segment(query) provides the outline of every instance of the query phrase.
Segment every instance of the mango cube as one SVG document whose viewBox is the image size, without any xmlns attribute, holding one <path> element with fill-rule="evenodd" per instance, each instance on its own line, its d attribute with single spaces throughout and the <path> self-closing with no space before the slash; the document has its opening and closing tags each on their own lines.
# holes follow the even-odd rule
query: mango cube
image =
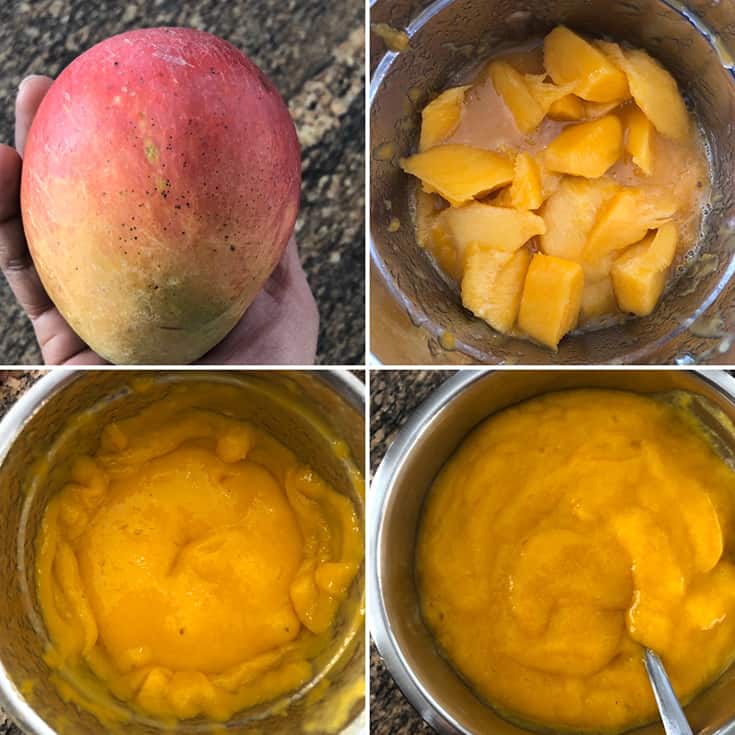
<svg viewBox="0 0 735 735">
<path fill-rule="evenodd" d="M 468 85 L 449 89 L 444 92 L 426 106 L 422 112 L 422 120 L 419 150 L 423 151 L 442 142 L 455 131 L 459 123 L 465 94 L 469 87 Z"/>
<path fill-rule="evenodd" d="M 543 219 L 534 213 L 485 204 L 476 203 L 460 208 L 449 208 L 438 217 L 442 224 L 450 232 L 458 252 L 463 258 L 465 249 L 470 243 L 475 242 L 484 247 L 492 248 L 509 253 L 513 253 L 525 244 L 529 239 L 544 232 L 545 226 Z"/>
<path fill-rule="evenodd" d="M 588 322 L 616 312 L 618 307 L 611 277 L 606 277 L 596 282 L 585 283 L 582 298 L 580 315 L 580 319 L 585 322 Z"/>
<path fill-rule="evenodd" d="M 634 164 L 646 175 L 651 175 L 653 168 L 653 140 L 655 133 L 653 126 L 648 118 L 637 106 L 633 105 L 625 111 L 623 119 L 625 124 L 626 130 L 625 150 L 630 154 Z"/>
<path fill-rule="evenodd" d="M 561 86 L 551 83 L 546 82 L 547 74 L 542 74 L 536 75 L 526 74 L 524 78 L 527 86 L 532 95 L 539 104 L 546 115 L 554 104 L 564 98 L 569 96 L 575 90 L 575 84 L 570 84 Z"/>
<path fill-rule="evenodd" d="M 595 102 L 621 102 L 630 96 L 626 75 L 605 56 L 600 50 L 584 39 L 567 28 L 560 25 L 546 36 L 544 43 L 544 57 L 546 70 L 557 85 L 576 84 L 575 94 L 583 99 Z"/>
<path fill-rule="evenodd" d="M 434 221 L 431 228 L 428 248 L 442 270 L 446 274 L 455 281 L 459 281 L 462 276 L 464 254 L 458 252 L 451 234 L 445 222 L 438 216 Z"/>
<path fill-rule="evenodd" d="M 576 326 L 578 320 L 584 283 L 583 271 L 579 264 L 563 259 L 535 253 L 527 272 L 519 309 L 518 326 L 531 338 L 553 349 L 557 349 L 558 343 L 565 334 Z"/>
<path fill-rule="evenodd" d="M 662 198 L 657 199 L 649 198 L 641 189 L 623 188 L 611 198 L 601 209 L 590 233 L 582 255 L 586 278 L 593 281 L 608 275 L 617 252 L 641 240 L 649 230 L 660 227 L 673 216 L 676 210 L 675 202 Z"/>
<path fill-rule="evenodd" d="M 590 178 L 599 178 L 620 158 L 623 148 L 623 130 L 619 119 L 612 114 L 598 120 L 567 126 L 546 150 L 544 160 L 546 166 L 552 171 Z"/>
<path fill-rule="evenodd" d="M 401 168 L 406 172 L 420 179 L 426 193 L 438 193 L 452 205 L 458 207 L 470 201 L 475 197 L 487 194 L 511 182 L 513 178 L 513 163 L 508 157 L 488 150 L 460 144 L 449 144 L 432 147 L 428 150 L 400 160 Z"/>
<path fill-rule="evenodd" d="M 532 131 L 538 126 L 545 116 L 545 111 L 529 90 L 523 75 L 506 62 L 502 61 L 493 61 L 488 67 L 488 72 L 492 80 L 495 89 L 511 112 L 518 128 L 524 133 L 528 133 Z"/>
<path fill-rule="evenodd" d="M 499 332 L 504 333 L 508 332 L 516 322 L 525 277 L 531 258 L 530 252 L 524 247 L 512 254 L 481 246 L 477 243 L 472 243 L 467 247 L 464 271 L 461 286 L 462 302 L 464 306 Z"/>
<path fill-rule="evenodd" d="M 592 180 L 574 177 L 564 179 L 557 190 L 546 201 L 541 213 L 546 225 L 546 232 L 540 236 L 540 247 L 543 253 L 576 261 L 580 261 L 585 244 L 601 207 L 619 188 L 614 182 L 604 177 Z"/>
<path fill-rule="evenodd" d="M 670 266 L 675 256 L 678 237 L 677 228 L 672 222 L 662 226 L 658 231 L 647 236 L 639 243 L 631 247 L 615 260 L 611 272 L 617 302 L 622 310 L 642 317 L 652 313 L 663 291 Z"/>
<path fill-rule="evenodd" d="M 551 119 L 559 121 L 574 121 L 581 120 L 585 115 L 585 106 L 581 99 L 573 94 L 568 94 L 552 102 L 549 108 L 547 114 Z"/>
<path fill-rule="evenodd" d="M 534 210 L 539 208 L 544 201 L 541 169 L 533 157 L 527 153 L 519 153 L 516 158 L 514 166 L 514 176 L 512 184 L 509 190 L 511 206 L 523 210 Z"/>
<path fill-rule="evenodd" d="M 439 213 L 436 196 L 432 194 L 428 194 L 421 190 L 416 191 L 415 210 L 416 232 L 417 243 L 424 248 L 428 247 L 430 243 L 431 233 L 436 218 Z"/>
<path fill-rule="evenodd" d="M 657 131 L 666 137 L 679 142 L 685 142 L 689 134 L 690 124 L 687 109 L 674 78 L 663 66 L 644 51 L 640 50 L 625 50 L 623 54 L 625 71 L 633 98 L 638 106 L 653 124 Z"/>
<path fill-rule="evenodd" d="M 584 102 L 585 118 L 589 120 L 594 120 L 605 116 L 614 110 L 619 106 L 619 102 L 606 103 Z"/>
</svg>

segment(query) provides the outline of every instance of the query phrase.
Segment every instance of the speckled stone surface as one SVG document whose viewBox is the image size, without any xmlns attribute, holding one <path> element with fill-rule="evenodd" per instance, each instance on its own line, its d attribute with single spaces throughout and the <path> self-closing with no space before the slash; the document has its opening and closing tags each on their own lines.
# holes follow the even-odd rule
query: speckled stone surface
<svg viewBox="0 0 735 735">
<path fill-rule="evenodd" d="M 371 407 L 370 446 L 370 459 L 371 473 L 375 472 L 386 451 L 412 411 L 424 401 L 429 394 L 452 375 L 455 371 L 426 371 L 404 370 L 400 371 L 371 371 L 370 378 Z M 435 732 L 421 718 L 405 698 L 384 665 L 375 645 L 371 641 L 370 662 L 370 735 L 422 735 Z"/>
<path fill-rule="evenodd" d="M 13 102 L 19 81 L 30 72 L 55 76 L 83 50 L 111 35 L 137 27 L 175 25 L 195 27 L 222 36 L 247 53 L 274 82 L 286 100 L 296 124 L 302 148 L 303 183 L 301 209 L 296 232 L 309 282 L 318 302 L 321 319 L 318 359 L 321 364 L 360 364 L 364 362 L 364 10 L 363 0 L 341 0 L 337 4 L 320 0 L 192 0 L 6 0 L 0 6 L 0 142 L 13 142 Z M 38 364 L 41 359 L 28 320 L 20 313 L 4 280 L 0 278 L 0 364 Z"/>
</svg>

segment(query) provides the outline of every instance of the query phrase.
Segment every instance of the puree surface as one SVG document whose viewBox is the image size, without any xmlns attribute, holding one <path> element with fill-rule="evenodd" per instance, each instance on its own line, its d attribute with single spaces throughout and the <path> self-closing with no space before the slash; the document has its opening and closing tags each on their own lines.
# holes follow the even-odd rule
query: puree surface
<svg viewBox="0 0 735 735">
<path fill-rule="evenodd" d="M 174 390 L 132 418 L 106 424 L 96 453 L 75 458 L 69 469 L 69 482 L 48 502 L 38 540 L 37 592 L 52 646 L 47 655 L 50 667 L 81 687 L 91 678 L 104 684 L 114 696 L 147 714 L 167 718 L 188 718 L 200 715 L 222 722 L 244 708 L 296 689 L 314 676 L 312 660 L 332 642 L 335 619 L 363 557 L 359 519 L 349 498 L 336 492 L 273 437 L 251 423 L 196 406 L 219 388 L 187 386 L 187 391 Z"/>
<path fill-rule="evenodd" d="M 643 645 L 660 653 L 679 697 L 685 702 L 717 676 L 735 657 L 735 474 L 715 452 L 703 432 L 680 406 L 630 393 L 599 390 L 576 390 L 549 394 L 521 403 L 486 420 L 466 439 L 440 473 L 428 499 L 419 534 L 417 561 L 423 615 L 444 654 L 482 697 L 511 719 L 557 729 L 619 731 L 655 718 L 656 709 L 642 660 Z"/>
</svg>

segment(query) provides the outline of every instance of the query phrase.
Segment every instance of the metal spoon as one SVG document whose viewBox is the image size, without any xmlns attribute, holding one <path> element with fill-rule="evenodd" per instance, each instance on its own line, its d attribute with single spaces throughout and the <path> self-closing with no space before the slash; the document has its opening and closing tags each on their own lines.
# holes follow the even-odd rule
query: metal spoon
<svg viewBox="0 0 735 735">
<path fill-rule="evenodd" d="M 693 732 L 680 705 L 661 660 L 651 649 L 645 649 L 645 665 L 657 704 L 666 735 L 693 735 Z"/>
</svg>

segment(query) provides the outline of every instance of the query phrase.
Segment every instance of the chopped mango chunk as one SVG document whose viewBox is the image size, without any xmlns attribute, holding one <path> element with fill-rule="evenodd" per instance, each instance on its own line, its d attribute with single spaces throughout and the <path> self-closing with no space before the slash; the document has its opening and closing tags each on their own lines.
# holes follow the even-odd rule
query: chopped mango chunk
<svg viewBox="0 0 735 735">
<path fill-rule="evenodd" d="M 431 231 L 433 227 L 436 217 L 439 213 L 436 196 L 432 194 L 428 194 L 421 190 L 416 191 L 416 199 L 415 203 L 416 209 L 416 238 L 419 245 L 424 248 L 428 247 L 430 243 Z"/>
<path fill-rule="evenodd" d="M 559 86 L 555 84 L 546 82 L 547 74 L 542 74 L 536 75 L 526 74 L 524 79 L 529 90 L 539 104 L 546 115 L 554 104 L 560 100 L 570 95 L 575 89 L 576 84 L 570 84 Z"/>
<path fill-rule="evenodd" d="M 517 209 L 528 210 L 538 209 L 544 201 L 541 171 L 539 165 L 529 153 L 520 153 L 516 158 L 514 166 L 514 176 L 512 184 L 509 190 L 511 205 Z"/>
<path fill-rule="evenodd" d="M 634 164 L 646 175 L 651 175 L 653 168 L 653 138 L 655 134 L 653 126 L 644 113 L 637 106 L 633 105 L 625 110 L 623 118 L 626 129 L 625 151 L 630 154 Z"/>
<path fill-rule="evenodd" d="M 459 123 L 465 94 L 470 86 L 461 86 L 446 90 L 423 109 L 419 150 L 423 151 L 442 142 L 455 131 Z"/>
<path fill-rule="evenodd" d="M 584 283 L 583 271 L 579 264 L 563 259 L 535 253 L 527 272 L 518 315 L 518 325 L 529 337 L 555 350 L 560 340 L 565 334 L 576 326 L 579 314 Z"/>
<path fill-rule="evenodd" d="M 543 253 L 576 261 L 580 261 L 585 244 L 602 205 L 615 194 L 619 187 L 612 181 L 604 177 L 591 180 L 576 177 L 564 179 L 556 192 L 552 194 L 546 202 L 541 213 L 546 225 L 546 232 L 540 236 L 540 247 Z"/>
<path fill-rule="evenodd" d="M 531 258 L 530 252 L 524 247 L 512 254 L 472 243 L 467 247 L 464 274 L 461 285 L 462 302 L 464 306 L 499 332 L 504 333 L 508 332 L 516 321 L 525 277 Z"/>
<path fill-rule="evenodd" d="M 488 150 L 460 144 L 448 144 L 433 147 L 428 150 L 400 160 L 400 164 L 404 171 L 420 179 L 426 193 L 438 193 L 454 206 L 460 206 L 470 201 L 475 197 L 487 194 L 511 182 L 513 178 L 513 162 L 508 157 Z"/>
<path fill-rule="evenodd" d="M 589 120 L 594 120 L 605 116 L 614 110 L 619 106 L 619 102 L 606 103 L 584 102 L 585 118 Z"/>
<path fill-rule="evenodd" d="M 614 313 L 618 310 L 612 281 L 610 277 L 606 277 L 596 282 L 589 283 L 585 282 L 582 298 L 580 317 L 581 321 L 590 321 Z"/>
<path fill-rule="evenodd" d="M 673 140 L 681 142 L 685 141 L 689 135 L 690 125 L 687 109 L 674 78 L 661 64 L 643 50 L 623 50 L 624 70 L 628 78 L 631 93 L 637 105 L 649 119 L 659 133 Z"/>
<path fill-rule="evenodd" d="M 585 115 L 585 106 L 581 99 L 573 94 L 568 94 L 553 102 L 550 106 L 547 114 L 551 119 L 559 121 L 574 121 L 581 120 Z"/>
<path fill-rule="evenodd" d="M 462 278 L 464 254 L 458 252 L 451 234 L 446 223 L 441 217 L 437 217 L 434 221 L 431 231 L 429 249 L 436 260 L 442 271 L 449 275 L 454 281 L 458 281 Z"/>
<path fill-rule="evenodd" d="M 658 231 L 647 236 L 639 243 L 631 247 L 615 260 L 611 272 L 617 302 L 622 310 L 642 317 L 652 313 L 663 291 L 671 264 L 675 255 L 678 236 L 676 227 L 672 222 L 662 226 Z"/>
<path fill-rule="evenodd" d="M 470 243 L 475 242 L 482 246 L 504 251 L 510 253 L 514 252 L 524 245 L 529 239 L 544 232 L 545 226 L 543 219 L 534 213 L 485 204 L 477 203 L 460 208 L 452 208 L 445 210 L 438 219 L 446 226 L 452 237 L 458 252 L 463 258 L 465 249 Z"/>
<path fill-rule="evenodd" d="M 584 248 L 582 259 L 586 277 L 593 281 L 608 275 L 617 252 L 641 240 L 650 229 L 659 228 L 672 217 L 676 210 L 676 203 L 663 197 L 655 199 L 648 196 L 640 189 L 623 188 L 608 201 L 601 209 Z"/>
<path fill-rule="evenodd" d="M 523 75 L 506 62 L 502 61 L 496 61 L 489 64 L 488 71 L 495 88 L 511 112 L 518 128 L 525 133 L 531 132 L 538 126 L 545 116 L 545 111 L 530 91 Z"/>
<path fill-rule="evenodd" d="M 616 66 L 598 49 L 590 43 L 567 28 L 560 25 L 546 36 L 544 43 L 544 57 L 546 69 L 557 85 L 576 84 L 575 94 L 583 99 L 595 102 L 621 102 L 630 96 L 626 75 Z"/>
<path fill-rule="evenodd" d="M 597 178 L 603 175 L 621 156 L 623 147 L 623 132 L 621 123 L 617 116 L 609 115 L 598 120 L 567 126 L 548 147 L 545 152 L 544 162 L 550 170 L 571 175 Z"/>
</svg>

